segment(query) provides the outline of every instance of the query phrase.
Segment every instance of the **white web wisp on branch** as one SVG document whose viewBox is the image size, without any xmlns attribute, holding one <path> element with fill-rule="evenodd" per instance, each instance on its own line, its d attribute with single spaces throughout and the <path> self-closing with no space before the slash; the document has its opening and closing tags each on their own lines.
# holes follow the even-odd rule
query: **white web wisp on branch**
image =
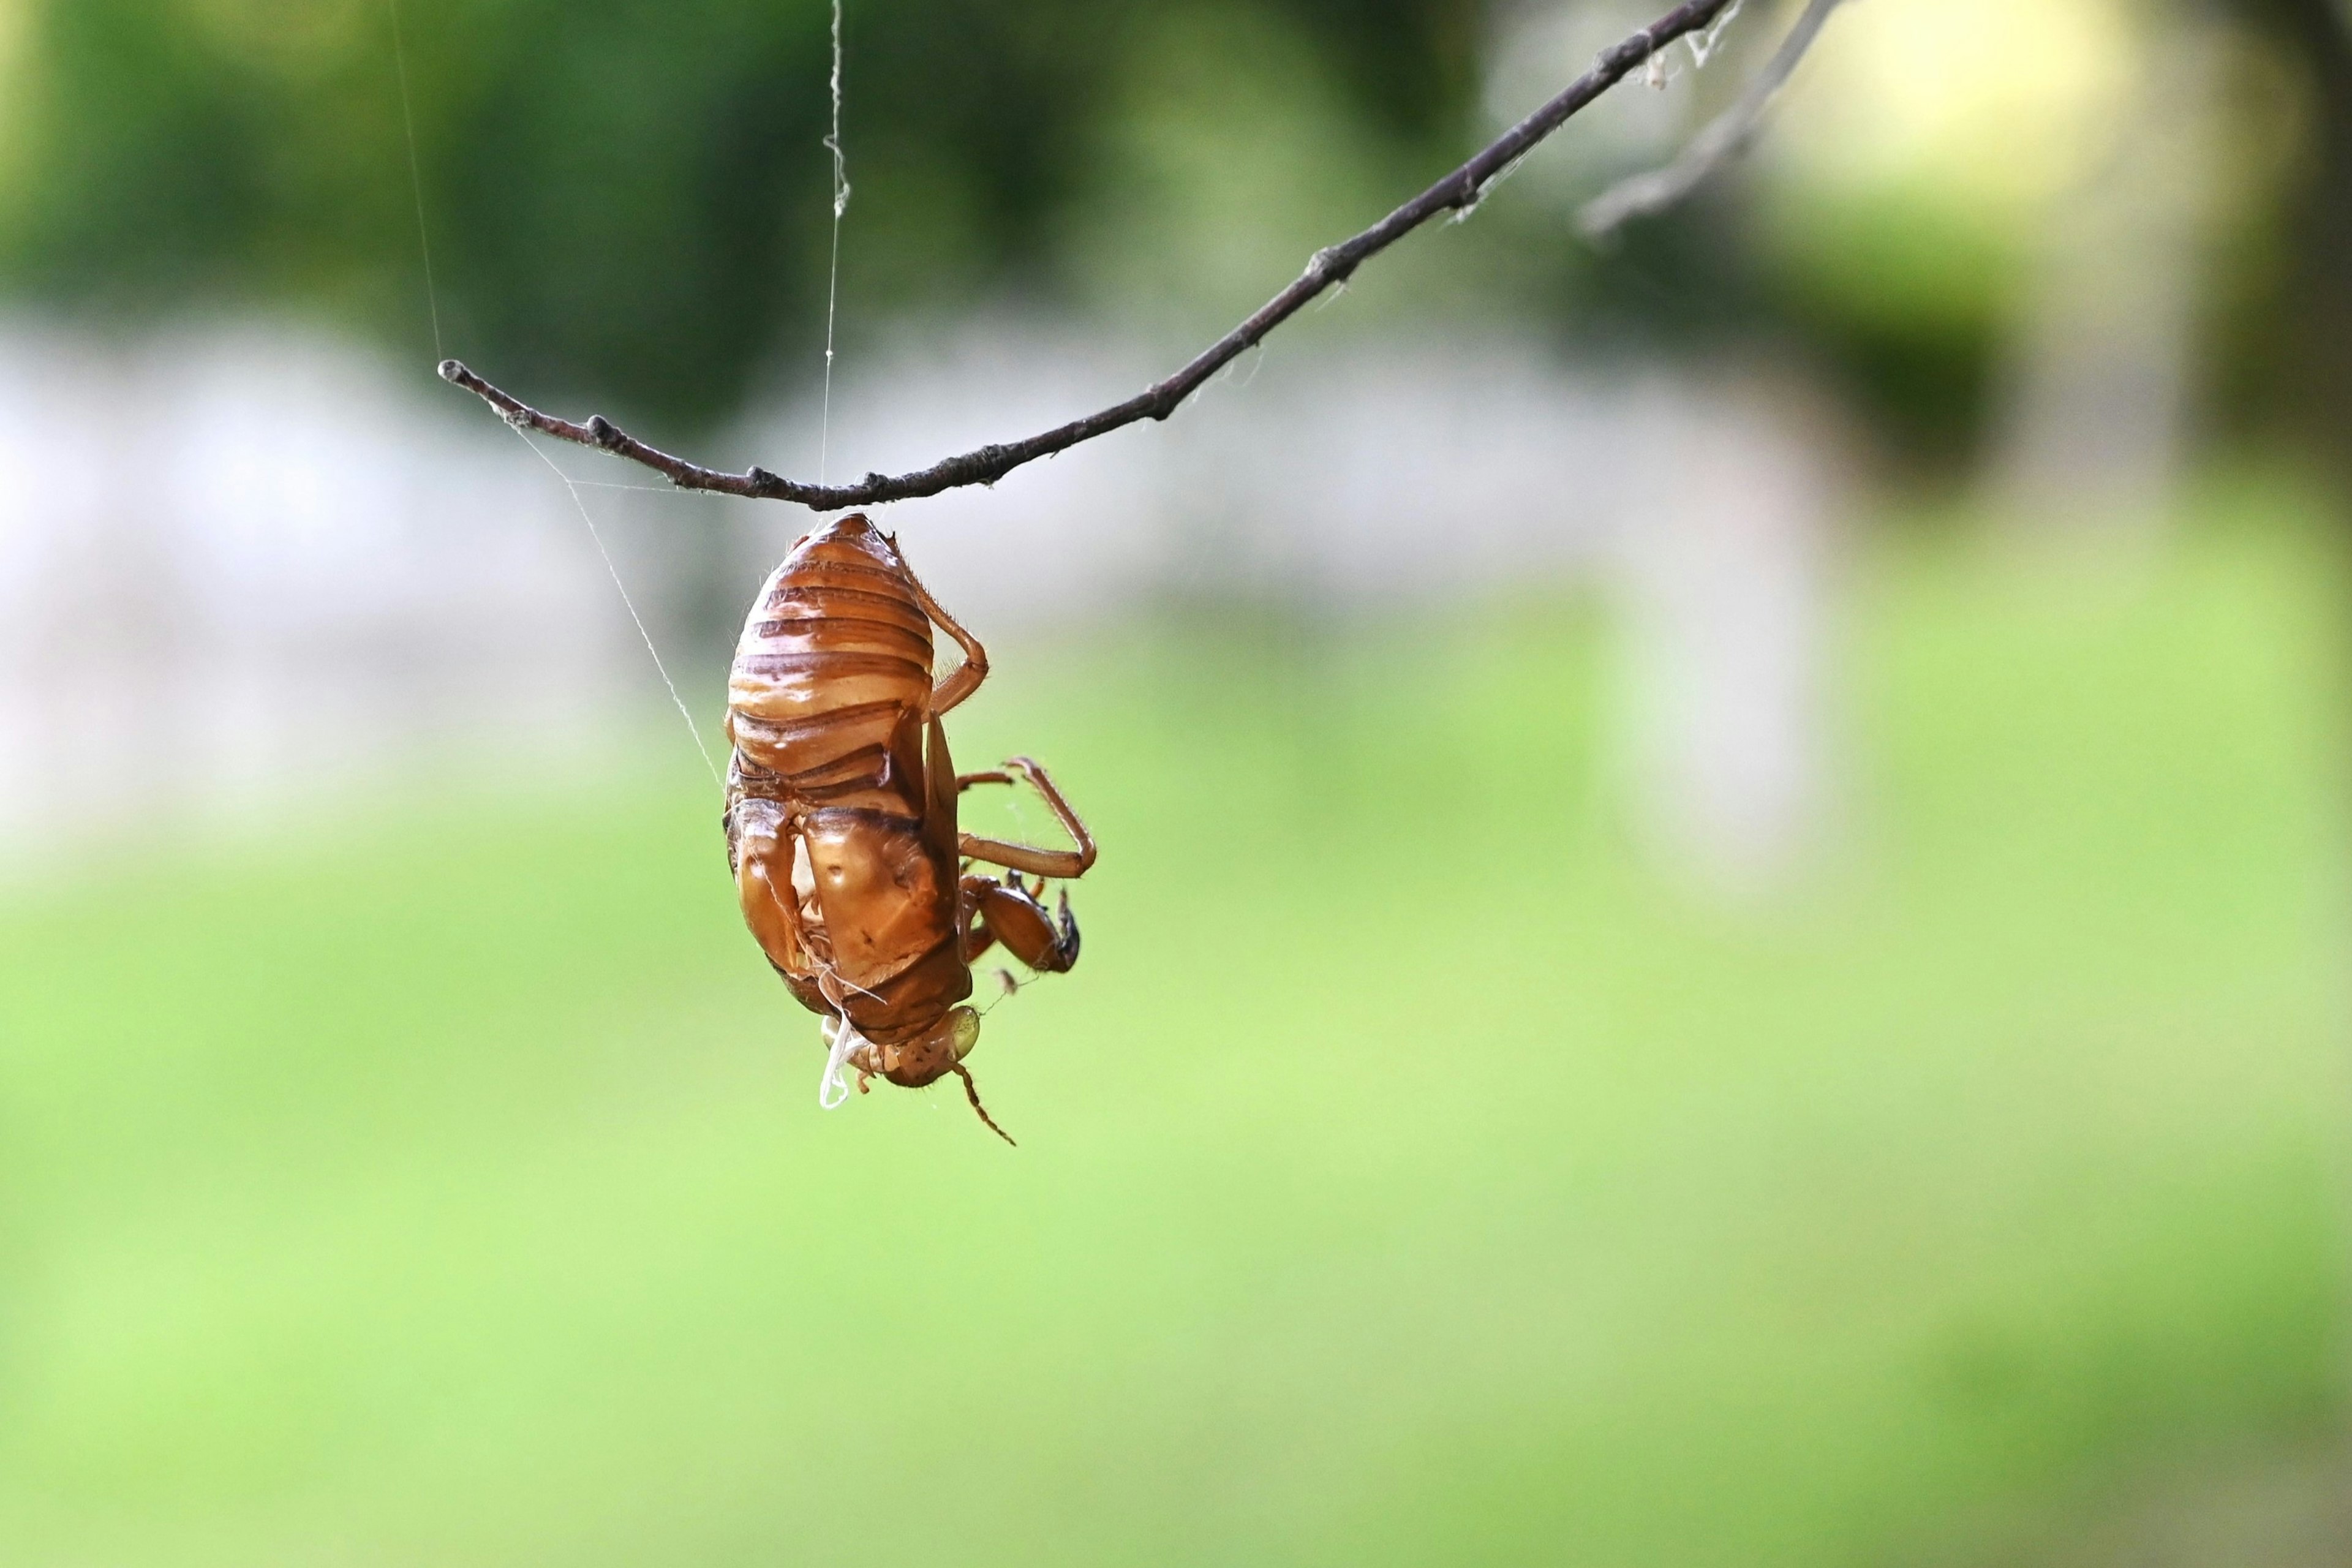
<svg viewBox="0 0 2352 1568">
<path fill-rule="evenodd" d="M 1685 35 L 1684 39 L 1692 56 L 1696 68 L 1704 69 L 1723 35 L 1741 11 L 1746 0 L 1735 0 L 1707 29 Z"/>
</svg>

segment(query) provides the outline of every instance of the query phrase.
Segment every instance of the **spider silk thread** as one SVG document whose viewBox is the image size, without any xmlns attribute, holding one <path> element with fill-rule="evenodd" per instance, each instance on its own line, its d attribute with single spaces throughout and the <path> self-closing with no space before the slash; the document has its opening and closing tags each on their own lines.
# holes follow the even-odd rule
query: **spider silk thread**
<svg viewBox="0 0 2352 1568">
<path fill-rule="evenodd" d="M 423 196 L 413 108 L 397 0 L 387 0 L 408 163 L 436 361 L 446 357 Z"/>
<path fill-rule="evenodd" d="M 671 676 L 575 483 L 520 426 L 509 422 L 509 427 L 562 480 L 662 681 L 714 784 L 724 789 L 724 782 L 699 730 Z M 397 0 L 387 0 L 415 211 L 436 359 L 446 358 L 437 302 L 437 289 L 432 262 L 410 87 Z M 634 489 L 652 487 L 614 486 Z"/>
<path fill-rule="evenodd" d="M 844 86 L 843 0 L 831 0 L 830 132 L 822 142 L 832 156 L 834 186 L 818 473 L 819 485 L 825 483 L 829 448 L 830 395 L 835 361 L 841 227 L 851 190 L 845 173 L 845 154 L 841 139 Z"/>
</svg>

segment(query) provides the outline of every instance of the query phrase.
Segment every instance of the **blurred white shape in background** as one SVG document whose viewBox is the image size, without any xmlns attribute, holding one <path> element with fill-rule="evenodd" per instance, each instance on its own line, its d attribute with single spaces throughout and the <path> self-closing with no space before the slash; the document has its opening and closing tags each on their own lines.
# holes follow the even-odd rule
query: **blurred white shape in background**
<svg viewBox="0 0 2352 1568">
<path fill-rule="evenodd" d="M 662 692 L 561 481 L 471 401 L 332 341 L 254 327 L 163 336 L 128 346 L 20 325 L 0 332 L 0 847 L 67 830 L 120 840 L 123 825 L 203 809 L 333 800 L 320 786 L 398 771 L 569 752 L 643 727 Z M 1312 615 L 1429 605 L 1580 581 L 1611 584 L 1629 606 L 1633 803 L 1657 838 L 1746 875 L 1781 863 L 1811 818 L 1818 778 L 1814 649 L 1828 481 L 1811 442 L 1752 390 L 1631 365 L 1570 374 L 1533 339 L 1496 332 L 1364 339 L 1254 357 L 1167 424 L 1125 432 L 977 489 L 888 510 L 928 583 L 984 637 L 1083 634 L 1152 600 L 1234 598 Z M 897 356 L 872 355 L 835 383 L 836 471 L 903 468 L 1063 419 L 1144 383 L 1149 355 L 1074 329 L 982 319 L 919 335 Z M 807 517 L 796 511 L 583 487 L 659 641 L 684 655 L 675 608 L 711 558 L 696 539 L 757 540 L 728 573 L 746 597 Z M 747 426 L 741 443 L 775 467 L 814 447 L 807 401 Z M 638 485 L 650 476 L 567 448 L 557 460 L 598 484 Z M 718 687 L 707 668 L 687 674 L 686 700 L 715 718 Z"/>
<path fill-rule="evenodd" d="M 1438 607 L 1496 594 L 1597 582 L 1620 608 L 1624 637 L 1614 760 L 1624 805 L 1643 841 L 1708 891 L 1752 893 L 1794 871 L 1821 825 L 1826 788 L 1821 684 L 1833 520 L 1844 475 L 1818 401 L 1758 379 L 1703 379 L 1659 366 L 1619 363 L 1570 372 L 1532 335 L 1495 331 L 1273 346 L 1213 384 L 1179 415 L 1018 470 L 991 490 L 966 489 L 889 510 L 931 588 L 986 634 L 1011 620 L 1082 625 L 1150 597 L 1235 598 L 1308 614 Z M 1146 355 L 1107 353 L 1098 340 L 1001 321 L 929 336 L 835 385 L 834 439 L 850 471 L 900 468 L 1050 425 L 1135 390 L 1157 374 Z M 811 444 L 804 414 L 782 413 L 754 429 L 751 448 L 793 453 Z"/>
<path fill-rule="evenodd" d="M 1761 384 L 1717 388 L 1704 430 L 1686 432 L 1655 501 L 1620 532 L 1627 617 L 1622 721 L 1626 730 L 1629 797 L 1654 850 L 1710 890 L 1739 897 L 1767 891 L 1798 870 L 1824 832 L 1833 798 L 1825 690 L 1837 560 L 1832 530 L 1843 505 L 1831 420 L 1805 417 L 1811 400 Z"/>
<path fill-rule="evenodd" d="M 1492 334 L 1420 339 L 1391 336 L 1300 350 L 1278 343 L 1245 359 L 1165 424 L 1141 426 L 1017 471 L 992 489 L 959 491 L 890 510 L 936 590 L 963 602 L 1045 611 L 1059 620 L 1093 618 L 1105 606 L 1179 594 L 1343 611 L 1407 595 L 1454 601 L 1498 587 L 1588 576 L 1606 556 L 1612 533 L 1673 467 L 1672 443 L 1706 416 L 1684 388 L 1638 388 L 1624 372 L 1573 376 L 1528 341 Z M 835 432 L 864 468 L 910 468 L 954 449 L 1043 427 L 1138 389 L 1162 370 L 1139 352 L 1118 358 L 1055 329 L 986 322 L 941 341 L 930 338 L 835 392 Z M 764 449 L 795 451 L 805 443 L 789 421 L 779 423 Z"/>
<path fill-rule="evenodd" d="M 462 409 L 433 410 L 373 355 L 290 329 L 242 326 L 121 342 L 14 321 L 0 325 L 0 845 L 18 847 L 78 828 L 123 843 L 128 827 L 176 821 L 189 812 L 270 806 L 395 764 L 410 771 L 453 744 L 469 755 L 572 743 L 586 716 L 606 710 L 626 633 L 562 489 L 494 425 L 459 429 Z"/>
</svg>

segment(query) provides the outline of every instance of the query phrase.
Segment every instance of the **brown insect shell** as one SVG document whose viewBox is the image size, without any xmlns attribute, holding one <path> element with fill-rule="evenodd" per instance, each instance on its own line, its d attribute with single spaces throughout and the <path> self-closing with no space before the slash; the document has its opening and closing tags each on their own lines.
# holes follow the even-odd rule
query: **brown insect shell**
<svg viewBox="0 0 2352 1568">
<path fill-rule="evenodd" d="M 908 1041 L 886 1045 L 870 1041 L 853 1049 L 846 1060 L 858 1071 L 874 1074 L 905 1087 L 924 1087 L 948 1073 L 971 1049 L 978 1037 L 978 1018 L 970 1008 L 952 1010 L 940 1026 Z"/>
<path fill-rule="evenodd" d="M 930 716 L 933 647 L 930 624 L 893 542 L 856 514 L 816 530 L 795 545 L 755 599 L 730 670 L 727 732 L 734 746 L 726 822 L 740 902 L 748 926 L 796 997 L 814 1013 L 845 1016 L 878 1053 L 865 1068 L 898 1082 L 929 1083 L 955 1061 L 950 1010 L 971 993 L 971 972 L 961 954 L 954 772 L 941 729 Z"/>
</svg>

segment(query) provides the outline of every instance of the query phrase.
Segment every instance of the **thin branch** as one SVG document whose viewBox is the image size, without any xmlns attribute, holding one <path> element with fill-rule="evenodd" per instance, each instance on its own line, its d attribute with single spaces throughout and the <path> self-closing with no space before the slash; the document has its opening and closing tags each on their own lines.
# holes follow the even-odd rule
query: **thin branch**
<svg viewBox="0 0 2352 1568">
<path fill-rule="evenodd" d="M 870 472 L 861 482 L 835 487 L 788 479 L 755 466 L 741 475 L 712 469 L 654 448 L 595 415 L 583 425 L 550 416 L 514 398 L 452 358 L 440 363 L 439 374 L 485 399 L 511 424 L 625 458 L 662 473 L 677 487 L 749 498 L 783 500 L 824 511 L 925 497 L 964 485 L 992 485 L 1016 467 L 1062 451 L 1142 419 L 1164 420 L 1208 379 L 1326 290 L 1345 282 L 1362 263 L 1441 213 L 1468 214 L 1491 184 L 1559 127 L 1675 40 L 1708 26 L 1733 0 L 1685 0 L 1657 21 L 1601 53 L 1587 73 L 1449 174 L 1359 235 L 1316 253 L 1298 279 L 1171 376 L 1121 403 L 1019 442 L 984 447 L 896 478 Z"/>
<path fill-rule="evenodd" d="M 1811 0 L 1770 60 L 1748 85 L 1736 103 L 1698 132 L 1677 158 L 1664 167 L 1624 179 L 1581 207 L 1578 225 L 1589 239 L 1604 238 L 1631 218 L 1651 216 L 1678 203 L 1727 160 L 1744 149 L 1754 138 L 1772 101 L 1810 49 L 1829 16 L 1844 0 Z"/>
</svg>

